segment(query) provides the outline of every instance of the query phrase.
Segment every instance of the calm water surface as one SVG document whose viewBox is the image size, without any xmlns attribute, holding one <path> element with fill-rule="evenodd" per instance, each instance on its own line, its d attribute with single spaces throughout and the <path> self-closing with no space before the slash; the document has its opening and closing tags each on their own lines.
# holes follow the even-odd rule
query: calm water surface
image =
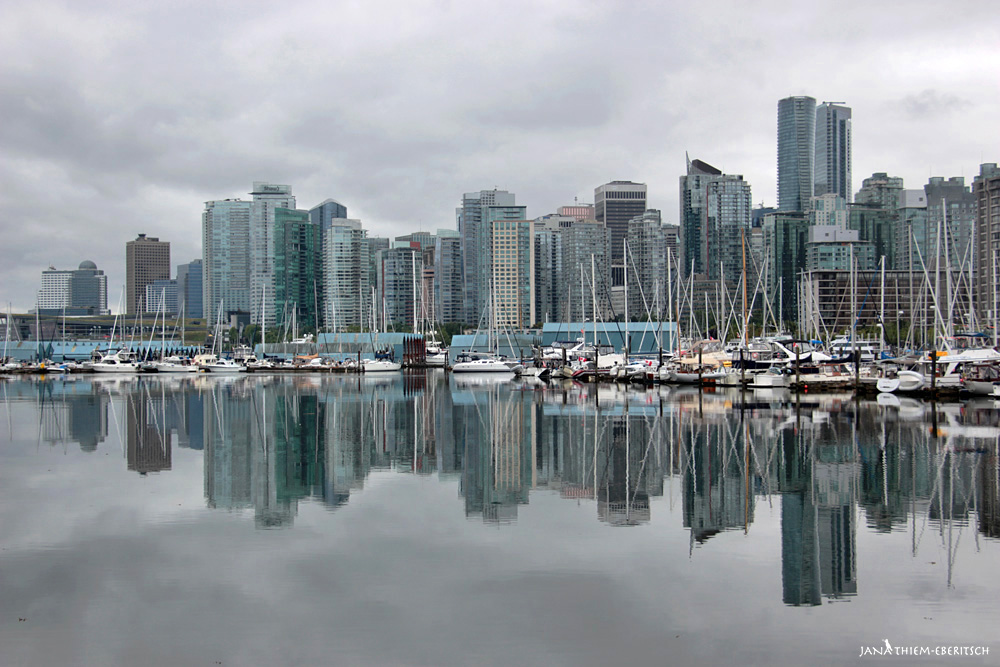
<svg viewBox="0 0 1000 667">
<path fill-rule="evenodd" d="M 88 377 L 0 380 L 0 665 L 465 665 L 764 664 L 1000 664 L 1000 510 L 998 504 L 1000 409 L 992 400 L 938 405 L 897 398 L 855 402 L 848 396 L 700 393 L 674 388 L 645 391 L 603 386 L 501 384 L 423 373 L 391 376 Z M 861 653 L 891 647 L 988 646 L 988 656 L 887 657 Z"/>
</svg>

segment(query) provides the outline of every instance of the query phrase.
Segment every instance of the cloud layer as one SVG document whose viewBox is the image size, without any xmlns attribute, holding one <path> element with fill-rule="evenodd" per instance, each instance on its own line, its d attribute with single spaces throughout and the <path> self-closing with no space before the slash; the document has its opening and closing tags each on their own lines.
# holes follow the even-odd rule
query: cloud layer
<svg viewBox="0 0 1000 667">
<path fill-rule="evenodd" d="M 1000 100 L 992 69 L 1000 33 L 959 6 L 896 7 L 849 3 L 834 13 L 794 3 L 724 3 L 678 7 L 671 3 L 382 3 L 168 3 L 16 3 L 6 0 L 0 34 L 0 233 L 0 299 L 21 310 L 32 306 L 44 267 L 72 268 L 89 258 L 108 273 L 112 306 L 124 280 L 124 244 L 141 231 L 171 241 L 173 265 L 200 256 L 200 214 L 205 200 L 245 196 L 254 179 L 292 184 L 302 209 L 336 197 L 377 236 L 451 227 L 462 192 L 497 186 L 514 191 L 533 218 L 574 200 L 591 201 L 594 187 L 613 178 L 647 182 L 651 201 L 670 222 L 677 219 L 677 179 L 684 169 L 684 151 L 751 181 L 755 202 L 774 203 L 776 102 L 791 93 L 847 102 L 854 110 L 854 187 L 875 170 L 905 177 L 908 187 L 921 187 L 929 175 L 973 177 L 981 161 L 995 161 L 1000 130 L 990 114 Z"/>
</svg>

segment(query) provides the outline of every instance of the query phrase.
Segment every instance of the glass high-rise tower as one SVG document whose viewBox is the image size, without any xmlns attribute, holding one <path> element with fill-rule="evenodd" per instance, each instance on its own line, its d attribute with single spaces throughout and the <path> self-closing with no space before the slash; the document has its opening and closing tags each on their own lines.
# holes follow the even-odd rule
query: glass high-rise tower
<svg viewBox="0 0 1000 667">
<path fill-rule="evenodd" d="M 778 145 L 777 167 L 778 171 L 778 208 L 782 211 L 806 211 L 813 193 L 814 187 L 816 104 L 815 98 L 807 96 L 794 96 L 780 100 L 778 104 L 778 119 L 777 123 Z"/>
<path fill-rule="evenodd" d="M 816 107 L 814 175 L 814 195 L 819 196 L 831 193 L 839 195 L 847 202 L 851 202 L 852 193 L 851 162 L 852 158 L 851 141 L 851 127 L 852 109 L 834 102 L 824 102 Z"/>
</svg>

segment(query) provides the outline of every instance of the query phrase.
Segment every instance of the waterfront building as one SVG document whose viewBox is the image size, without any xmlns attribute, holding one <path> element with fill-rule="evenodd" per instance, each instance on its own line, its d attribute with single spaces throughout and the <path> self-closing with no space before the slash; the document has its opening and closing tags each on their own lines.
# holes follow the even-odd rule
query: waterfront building
<svg viewBox="0 0 1000 667">
<path fill-rule="evenodd" d="M 611 261 L 616 264 L 621 264 L 623 260 L 623 242 L 627 234 L 629 221 L 636 216 L 641 216 L 646 210 L 647 188 L 645 184 L 628 181 L 612 181 L 595 188 L 594 218 L 611 231 Z"/>
<path fill-rule="evenodd" d="M 732 277 L 740 274 L 744 263 L 743 246 L 751 232 L 751 217 L 752 201 L 750 184 L 743 180 L 742 175 L 723 175 L 719 178 L 712 179 L 707 183 L 704 215 L 703 240 L 703 256 L 708 279 L 719 280 L 723 275 Z"/>
<path fill-rule="evenodd" d="M 808 229 L 805 270 L 812 271 L 851 270 L 851 259 L 858 270 L 873 270 L 876 263 L 873 244 L 861 241 L 858 231 L 845 229 L 835 226 L 827 226 L 811 225 Z"/>
<path fill-rule="evenodd" d="M 799 272 L 805 269 L 809 222 L 804 213 L 792 211 L 780 211 L 766 216 L 762 227 L 763 241 L 763 251 L 767 268 L 764 283 L 764 290 L 774 310 L 784 322 L 793 322 L 797 312 L 798 302 L 797 289 Z M 748 287 L 751 279 L 748 275 Z M 781 303 L 780 313 L 778 307 Z"/>
<path fill-rule="evenodd" d="M 322 251 L 321 228 L 313 224 L 307 211 L 276 207 L 273 212 L 273 238 L 274 256 L 273 260 L 274 296 L 272 308 L 275 324 L 286 323 L 293 317 L 298 329 L 317 329 L 319 324 L 318 304 L 322 302 Z"/>
<path fill-rule="evenodd" d="M 1000 268 L 997 263 L 1000 252 L 1000 170 L 996 163 L 985 163 L 980 166 L 980 172 L 973 181 L 973 194 L 977 202 L 975 227 L 976 247 L 975 269 L 977 293 L 979 300 L 978 311 L 985 322 L 995 322 L 1000 301 Z"/>
<path fill-rule="evenodd" d="M 366 243 L 366 231 L 362 227 L 361 220 L 333 218 L 322 233 L 323 291 L 323 320 L 327 328 L 337 332 L 350 327 L 362 328 L 367 323 L 366 316 L 371 302 L 369 274 L 368 247 Z"/>
<path fill-rule="evenodd" d="M 930 227 L 927 208 L 926 193 L 922 190 L 911 189 L 900 192 L 900 205 L 897 211 L 895 238 L 896 258 L 895 268 L 903 270 L 921 272 L 923 265 L 930 269 L 934 244 L 934 234 Z"/>
<path fill-rule="evenodd" d="M 37 294 L 35 311 L 44 314 L 65 314 L 70 316 L 110 314 L 107 304 L 107 277 L 92 261 L 84 260 L 76 270 L 58 270 L 52 267 L 42 272 L 41 289 Z"/>
<path fill-rule="evenodd" d="M 185 318 L 203 318 L 203 260 L 195 259 L 188 263 L 178 265 L 177 270 L 178 293 L 180 302 L 179 307 Z"/>
<path fill-rule="evenodd" d="M 534 288 L 533 299 L 536 311 L 534 324 L 540 322 L 544 323 L 558 319 L 563 311 L 562 307 L 563 243 L 563 225 L 571 226 L 577 219 L 568 218 L 561 216 L 544 216 L 534 221 L 534 270 L 533 274 Z"/>
<path fill-rule="evenodd" d="M 490 223 L 489 233 L 490 237 L 491 279 L 493 290 L 493 322 L 496 330 L 527 328 L 540 319 L 536 315 L 533 296 L 534 286 L 534 256 L 532 220 L 497 220 Z"/>
<path fill-rule="evenodd" d="M 332 199 L 328 198 L 321 203 L 309 209 L 309 218 L 312 223 L 324 231 L 332 225 L 334 220 L 340 220 L 348 218 L 346 206 Z"/>
<path fill-rule="evenodd" d="M 660 210 L 651 209 L 629 221 L 627 240 L 629 255 L 626 259 L 628 280 L 627 290 L 629 320 L 644 320 L 650 315 L 655 318 L 666 309 L 667 251 L 668 247 L 666 227 L 662 223 Z M 625 315 L 621 310 L 616 314 Z"/>
<path fill-rule="evenodd" d="M 560 301 L 563 312 L 559 319 L 564 322 L 593 320 L 594 294 L 597 294 L 596 307 L 599 317 L 609 319 L 611 315 L 605 294 L 610 288 L 611 230 L 600 222 L 579 222 L 563 229 L 562 268 Z"/>
<path fill-rule="evenodd" d="M 854 302 L 857 312 L 852 311 L 852 276 L 849 270 L 814 270 L 805 272 L 800 276 L 799 297 L 800 303 L 799 326 L 804 335 L 823 337 L 848 330 L 856 320 L 858 327 L 877 327 L 880 322 L 889 330 L 905 332 L 912 325 L 919 333 L 915 342 L 919 345 L 933 343 L 936 314 L 925 277 L 922 272 L 893 270 L 882 271 L 878 269 L 856 271 L 853 279 L 857 292 Z M 970 306 L 968 291 L 955 292 L 955 313 L 967 313 Z M 960 271 L 952 271 L 952 280 L 956 285 L 961 276 Z M 940 281 L 944 281 L 948 278 L 943 274 Z"/>
<path fill-rule="evenodd" d="M 686 277 L 693 273 L 699 275 L 707 275 L 709 262 L 707 256 L 708 251 L 705 240 L 705 213 L 708 183 L 715 179 L 723 177 L 722 171 L 700 160 L 687 160 L 686 174 L 680 177 L 680 204 L 679 269 L 679 275 Z"/>
<path fill-rule="evenodd" d="M 847 229 L 849 218 L 847 203 L 844 198 L 836 194 L 827 194 L 810 198 L 808 210 L 808 217 L 811 225 L 828 226 L 835 226 L 841 229 Z"/>
<path fill-rule="evenodd" d="M 422 257 L 420 252 L 408 243 L 402 242 L 377 252 L 377 306 L 380 310 L 376 318 L 382 330 L 388 330 L 389 326 L 395 330 L 414 326 L 421 305 L 418 301 L 418 287 L 422 270 Z"/>
<path fill-rule="evenodd" d="M 202 300 L 203 314 L 210 328 L 215 325 L 219 306 L 231 312 L 248 312 L 259 307 L 261 292 L 251 293 L 251 244 L 250 231 L 252 202 L 237 199 L 206 201 L 202 219 L 202 246 L 203 250 L 202 269 Z M 273 291 L 269 291 L 267 299 L 273 299 Z"/>
<path fill-rule="evenodd" d="M 471 323 L 479 321 L 489 298 L 491 266 L 489 231 L 491 223 L 498 220 L 526 220 L 526 207 L 516 205 L 514 193 L 494 189 L 464 194 L 461 208 L 456 211 L 459 231 L 462 241 L 463 278 L 466 308 L 465 321 Z"/>
<path fill-rule="evenodd" d="M 465 314 L 462 272 L 462 249 L 461 238 L 457 230 L 439 229 L 436 236 L 434 250 L 434 316 L 436 321 L 442 323 L 459 323 L 464 321 Z"/>
<path fill-rule="evenodd" d="M 177 315 L 180 311 L 179 283 L 176 279 L 161 280 L 154 281 L 145 287 L 144 300 L 149 312 L 162 314 L 165 310 L 166 315 Z"/>
<path fill-rule="evenodd" d="M 275 209 L 280 208 L 295 210 L 296 202 L 290 185 L 273 184 L 256 180 L 253 184 L 250 225 L 250 248 L 251 262 L 250 271 L 252 296 L 256 298 L 266 290 L 266 294 L 274 294 L 275 290 L 274 260 L 275 256 L 274 235 Z M 264 314 L 269 320 L 265 323 L 271 327 L 276 323 L 274 309 L 265 309 Z M 251 321 L 258 324 L 261 313 L 259 308 L 250 308 Z"/>
<path fill-rule="evenodd" d="M 935 254 L 939 257 L 942 264 L 957 268 L 965 267 L 967 273 L 973 263 L 973 233 L 976 217 L 976 199 L 962 177 L 945 178 L 932 176 L 924 187 L 927 209 L 927 220 L 930 231 L 940 229 L 940 240 L 934 243 L 938 248 Z M 939 237 L 936 230 L 935 238 Z"/>
<path fill-rule="evenodd" d="M 815 98 L 806 96 L 792 96 L 779 101 L 777 127 L 778 142 L 777 161 L 778 185 L 778 207 L 780 211 L 805 211 L 814 192 L 814 182 L 816 103 Z"/>
<path fill-rule="evenodd" d="M 860 240 L 868 242 L 872 244 L 876 263 L 882 257 L 886 257 L 886 269 L 896 268 L 895 237 L 895 231 L 898 211 L 886 209 L 875 204 L 857 203 L 848 204 L 848 228 L 858 232 Z"/>
<path fill-rule="evenodd" d="M 818 196 L 830 193 L 837 195 L 849 203 L 853 194 L 851 166 L 852 162 L 852 109 L 835 102 L 823 102 L 816 107 L 815 135 L 814 184 L 813 195 Z"/>
<path fill-rule="evenodd" d="M 126 315 L 148 312 L 145 300 L 145 287 L 155 280 L 170 279 L 170 244 L 155 237 L 148 237 L 144 234 L 139 234 L 135 240 L 126 243 Z"/>
<path fill-rule="evenodd" d="M 396 237 L 395 241 L 409 244 L 417 249 L 422 251 L 428 248 L 433 248 L 435 244 L 435 235 L 430 232 L 419 231 Z"/>
<path fill-rule="evenodd" d="M 870 177 L 863 180 L 862 185 L 855 198 L 855 203 L 875 205 L 887 210 L 894 211 L 900 207 L 900 200 L 904 186 L 903 179 L 899 177 L 890 177 L 884 172 L 876 172 Z"/>
</svg>

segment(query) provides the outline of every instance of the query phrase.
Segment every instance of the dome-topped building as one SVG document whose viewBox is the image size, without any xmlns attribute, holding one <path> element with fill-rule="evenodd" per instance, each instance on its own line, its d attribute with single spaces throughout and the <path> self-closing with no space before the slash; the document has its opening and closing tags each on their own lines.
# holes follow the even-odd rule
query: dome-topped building
<svg viewBox="0 0 1000 667">
<path fill-rule="evenodd" d="M 97 270 L 97 265 L 93 261 L 87 260 L 83 260 L 85 261 L 81 262 L 78 268 L 81 270 Z"/>
</svg>

